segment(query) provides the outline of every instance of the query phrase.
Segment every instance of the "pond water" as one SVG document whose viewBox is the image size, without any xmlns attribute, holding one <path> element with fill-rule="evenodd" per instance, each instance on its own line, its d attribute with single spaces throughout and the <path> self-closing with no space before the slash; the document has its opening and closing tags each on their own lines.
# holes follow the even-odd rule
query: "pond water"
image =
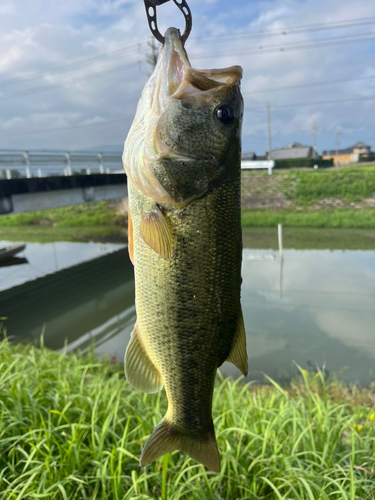
<svg viewBox="0 0 375 500">
<path fill-rule="evenodd" d="M 242 302 L 246 329 L 250 373 L 248 380 L 264 380 L 263 373 L 285 384 L 297 370 L 295 363 L 306 369 L 315 370 L 315 366 L 324 367 L 327 372 L 338 372 L 344 380 L 366 385 L 375 380 L 375 240 L 373 231 L 284 230 L 284 249 L 283 260 L 278 254 L 276 229 L 247 229 L 244 234 Z M 96 350 L 99 355 L 107 354 L 115 359 L 122 360 L 135 320 L 133 270 L 124 244 L 54 242 L 45 244 L 28 243 L 19 264 L 0 268 L 0 316 L 8 318 L 4 321 L 8 335 L 20 340 L 38 340 L 43 330 L 46 345 L 52 349 L 85 350 L 95 341 Z M 220 370 L 227 376 L 237 376 L 238 372 L 231 364 L 225 363 Z M 4 239 L 0 244 L 0 248 L 11 243 Z"/>
</svg>

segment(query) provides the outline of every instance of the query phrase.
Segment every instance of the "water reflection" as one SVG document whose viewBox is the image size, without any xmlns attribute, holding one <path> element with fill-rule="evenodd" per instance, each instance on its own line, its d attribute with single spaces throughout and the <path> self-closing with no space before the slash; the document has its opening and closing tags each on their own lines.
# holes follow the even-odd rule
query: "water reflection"
<svg viewBox="0 0 375 500">
<path fill-rule="evenodd" d="M 242 298 L 247 335 L 249 363 L 250 370 L 265 372 L 275 378 L 288 378 L 293 369 L 292 360 L 306 368 L 325 365 L 331 371 L 342 371 L 343 379 L 368 383 L 374 379 L 375 337 L 374 329 L 375 309 L 375 288 L 374 284 L 375 252 L 369 251 L 285 250 L 282 267 L 280 261 L 252 261 L 245 258 L 243 264 L 243 287 Z M 253 251 L 244 250 L 245 256 Z M 279 280 L 282 272 L 283 280 Z"/>
<path fill-rule="evenodd" d="M 249 379 L 263 380 L 262 371 L 284 383 L 296 370 L 293 361 L 308 369 L 325 365 L 328 371 L 341 371 L 344 379 L 367 384 L 375 379 L 375 328 L 375 250 L 302 250 L 284 249 L 284 259 L 281 263 L 277 250 L 260 248 L 256 245 L 243 251 L 243 277 L 242 300 L 246 330 L 250 373 Z M 135 320 L 133 271 L 126 248 L 116 245 L 58 243 L 47 245 L 27 246 L 30 269 L 8 277 L 8 284 L 0 281 L 0 316 L 7 316 L 8 334 L 25 339 L 38 339 L 43 328 L 45 329 L 45 344 L 51 348 L 73 350 L 79 348 L 84 351 L 94 340 L 98 354 L 108 354 L 122 360 Z M 225 363 L 221 370 L 226 375 L 237 376 L 238 372 L 231 364 Z M 247 233 L 244 244 L 251 245 L 251 236 L 258 241 L 259 231 L 252 236 Z M 56 248 L 58 269 L 56 272 Z M 16 266 L 14 271 L 25 266 Z"/>
<path fill-rule="evenodd" d="M 60 349 L 67 343 L 69 350 L 72 346 L 86 349 L 91 339 L 95 339 L 99 347 L 101 337 L 109 340 L 114 334 L 112 326 L 116 324 L 117 343 L 122 344 L 120 337 L 126 333 L 128 322 L 133 326 L 135 317 L 134 304 L 134 284 L 133 269 L 128 257 L 127 248 L 123 248 L 60 270 L 26 282 L 0 292 L 0 315 L 7 317 L 6 326 L 8 335 L 17 337 L 24 340 L 38 340 L 44 329 L 46 346 L 53 349 Z M 85 250 L 85 256 L 96 254 L 90 248 Z M 77 251 L 77 244 L 71 243 L 73 250 Z M 74 254 L 73 259 L 78 260 L 78 255 Z M 33 259 L 29 258 L 32 266 Z M 116 353 L 116 349 L 110 352 Z"/>
<path fill-rule="evenodd" d="M 35 243 L 27 243 L 26 248 L 21 254 L 27 260 L 28 266 L 21 266 L 16 269 L 4 269 L 0 268 L 0 291 L 10 288 L 35 279 L 95 258 L 113 251 L 125 246 L 105 243 L 90 243 L 53 242 L 47 244 Z M 13 243 L 9 241 L 0 241 L 0 248 L 9 246 Z"/>
</svg>

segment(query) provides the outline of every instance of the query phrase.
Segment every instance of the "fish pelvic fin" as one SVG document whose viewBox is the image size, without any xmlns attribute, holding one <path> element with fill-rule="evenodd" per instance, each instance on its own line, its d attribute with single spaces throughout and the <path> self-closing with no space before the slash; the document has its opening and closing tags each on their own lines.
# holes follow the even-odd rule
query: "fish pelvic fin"
<svg viewBox="0 0 375 500">
<path fill-rule="evenodd" d="M 242 373 L 246 377 L 248 373 L 248 367 L 246 345 L 246 337 L 242 312 L 241 309 L 238 321 L 237 328 L 235 334 L 233 338 L 231 350 L 229 355 L 226 361 L 233 363 Z"/>
<path fill-rule="evenodd" d="M 150 358 L 143 343 L 138 327 L 137 322 L 131 335 L 131 339 L 128 345 L 125 355 L 125 376 L 130 385 L 136 390 L 147 393 L 154 393 L 160 391 L 163 386 L 161 375 Z"/>
<path fill-rule="evenodd" d="M 147 245 L 148 245 L 164 259 L 166 260 L 170 259 L 172 252 L 172 240 L 171 231 L 165 218 L 161 211 L 155 203 L 148 212 L 143 210 L 140 227 L 140 235 Z"/>
<path fill-rule="evenodd" d="M 184 431 L 173 424 L 168 418 L 168 413 L 156 427 L 144 446 L 140 459 L 140 466 L 145 466 L 151 463 L 158 458 L 167 453 L 177 450 L 182 451 L 198 462 L 202 463 L 209 471 L 220 472 L 221 468 L 220 463 L 220 458 L 214 431 L 213 430 L 200 437 L 190 436 Z"/>
</svg>

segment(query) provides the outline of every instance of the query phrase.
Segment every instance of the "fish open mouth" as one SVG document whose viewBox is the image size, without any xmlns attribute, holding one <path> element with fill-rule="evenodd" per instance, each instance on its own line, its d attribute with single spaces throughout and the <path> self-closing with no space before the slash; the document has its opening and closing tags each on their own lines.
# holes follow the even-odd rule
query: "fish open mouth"
<svg viewBox="0 0 375 500">
<path fill-rule="evenodd" d="M 178 99 L 188 95 L 192 96 L 207 92 L 214 91 L 221 87 L 231 86 L 242 78 L 242 68 L 239 66 L 233 66 L 225 69 L 201 70 L 193 69 L 190 64 L 187 54 L 181 42 L 179 35 L 179 31 L 175 28 L 169 28 L 165 34 L 165 44 L 162 49 L 160 60 L 161 64 L 160 73 L 160 77 L 169 85 L 165 89 L 165 97 L 172 97 Z"/>
</svg>

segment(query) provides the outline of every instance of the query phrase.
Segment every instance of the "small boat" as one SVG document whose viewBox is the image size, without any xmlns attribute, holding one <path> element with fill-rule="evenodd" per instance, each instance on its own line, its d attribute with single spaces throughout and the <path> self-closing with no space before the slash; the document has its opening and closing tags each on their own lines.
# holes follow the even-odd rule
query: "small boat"
<svg viewBox="0 0 375 500">
<path fill-rule="evenodd" d="M 18 245 L 13 245 L 0 249 L 0 261 L 2 261 L 8 259 L 21 252 L 26 248 L 26 244 L 16 244 Z"/>
<path fill-rule="evenodd" d="M 24 264 L 28 264 L 28 260 L 26 258 L 14 257 L 9 257 L 11 258 L 1 259 L 0 260 L 0 268 L 7 267 L 9 267 Z"/>
</svg>

